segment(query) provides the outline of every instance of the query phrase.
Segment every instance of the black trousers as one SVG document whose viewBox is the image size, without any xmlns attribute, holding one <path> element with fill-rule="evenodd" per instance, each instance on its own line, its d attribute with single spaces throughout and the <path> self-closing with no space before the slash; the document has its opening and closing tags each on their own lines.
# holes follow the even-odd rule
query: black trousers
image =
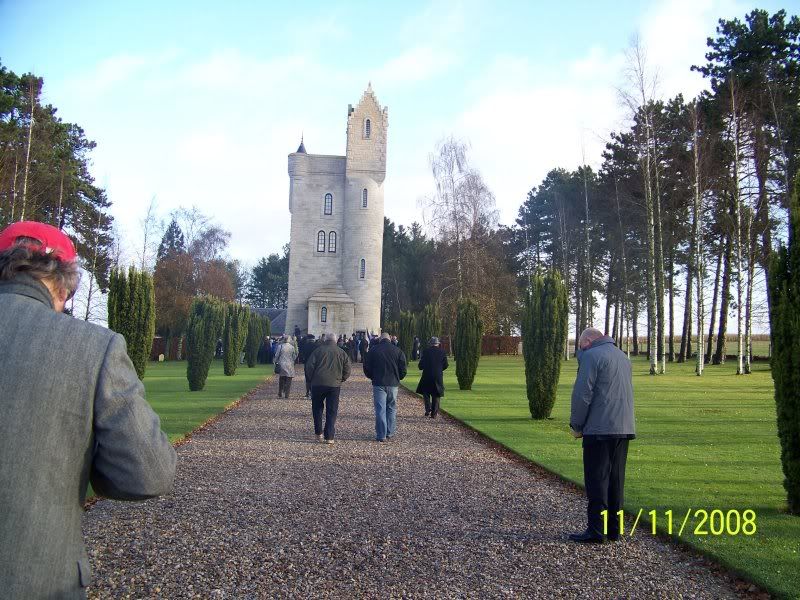
<svg viewBox="0 0 800 600">
<path fill-rule="evenodd" d="M 280 376 L 279 381 L 278 392 L 279 398 L 285 394 L 285 397 L 288 399 L 292 381 L 292 377 Z"/>
<path fill-rule="evenodd" d="M 606 535 L 613 538 L 619 537 L 619 518 L 616 511 L 621 510 L 624 500 L 624 482 L 629 440 L 624 438 L 614 438 L 616 439 L 584 441 L 583 454 L 585 486 L 588 500 L 588 530 L 596 536 Z M 604 510 L 608 510 L 607 517 L 608 528 L 606 532 L 602 514 Z"/>
<path fill-rule="evenodd" d="M 434 417 L 438 414 L 440 402 L 440 397 L 435 395 L 427 394 L 423 394 L 423 399 L 424 397 L 426 415 L 430 414 L 430 415 Z"/>
<path fill-rule="evenodd" d="M 312 386 L 311 390 L 312 404 L 312 411 L 315 435 L 324 434 L 325 440 L 333 440 L 335 436 L 335 425 L 338 412 L 339 403 L 340 387 L 318 386 Z M 324 428 L 323 425 L 323 408 L 325 412 Z"/>
</svg>

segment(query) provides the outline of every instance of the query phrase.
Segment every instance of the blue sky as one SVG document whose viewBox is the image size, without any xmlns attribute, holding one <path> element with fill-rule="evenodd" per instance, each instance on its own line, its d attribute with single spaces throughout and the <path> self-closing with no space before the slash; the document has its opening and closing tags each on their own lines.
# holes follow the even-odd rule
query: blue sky
<svg viewBox="0 0 800 600">
<path fill-rule="evenodd" d="M 496 197 L 501 222 L 510 223 L 526 193 L 553 167 L 574 168 L 581 160 L 582 145 L 589 163 L 598 165 L 604 136 L 626 123 L 616 88 L 624 85 L 624 52 L 634 34 L 639 34 L 659 75 L 661 96 L 696 94 L 705 84 L 689 65 L 702 62 L 706 43 L 719 17 L 742 17 L 754 6 L 733 0 L 668 0 L 660 2 L 405 2 L 401 3 L 335 2 L 81 2 L 0 0 L 0 60 L 17 73 L 32 71 L 45 78 L 45 101 L 57 106 L 63 119 L 79 123 L 99 146 L 93 153 L 93 172 L 99 184 L 108 188 L 119 230 L 133 259 L 141 220 L 153 195 L 163 216 L 176 207 L 195 205 L 232 232 L 231 255 L 250 264 L 289 241 L 287 154 L 296 149 L 302 131 L 309 153 L 344 154 L 347 103 L 356 104 L 369 81 L 389 114 L 386 215 L 401 223 L 424 222 L 424 197 L 433 191 L 427 158 L 438 139 L 451 134 L 470 141 L 473 165 L 480 169 Z M 763 1 L 760 6 L 774 12 L 780 5 Z"/>
</svg>

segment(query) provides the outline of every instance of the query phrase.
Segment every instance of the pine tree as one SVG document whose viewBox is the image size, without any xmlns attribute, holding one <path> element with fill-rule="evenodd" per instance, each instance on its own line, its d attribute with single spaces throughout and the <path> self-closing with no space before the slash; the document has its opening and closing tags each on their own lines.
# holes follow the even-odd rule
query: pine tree
<svg viewBox="0 0 800 600">
<path fill-rule="evenodd" d="M 770 323 L 773 347 L 772 364 L 772 375 L 774 380 L 778 431 L 781 447 L 781 458 L 784 475 L 784 486 L 787 492 L 789 511 L 800 516 L 800 371 L 796 368 L 800 358 L 800 172 L 797 173 L 790 208 L 790 222 L 788 247 L 781 247 L 778 252 L 773 254 L 769 271 L 769 284 L 772 302 L 770 314 Z"/>
<path fill-rule="evenodd" d="M 224 372 L 226 376 L 231 376 L 235 375 L 241 353 L 244 347 L 248 330 L 248 324 L 250 316 L 250 311 L 248 307 L 242 306 L 236 303 L 228 303 L 226 307 L 225 314 L 223 341 Z"/>
<path fill-rule="evenodd" d="M 163 236 L 157 251 L 157 258 L 160 260 L 169 256 L 182 253 L 186 251 L 185 245 L 185 241 L 183 233 L 175 218 L 173 217 Z"/>
<path fill-rule="evenodd" d="M 224 325 L 225 305 L 214 297 L 201 297 L 194 300 L 191 308 L 187 330 L 187 377 L 191 391 L 199 391 L 204 388 L 215 350 L 217 341 L 221 334 Z"/>
<path fill-rule="evenodd" d="M 421 345 L 424 347 L 426 346 L 431 337 L 441 337 L 442 323 L 437 304 L 427 304 L 420 313 L 417 319 L 417 330 Z"/>
<path fill-rule="evenodd" d="M 410 359 L 413 345 L 413 340 L 416 329 L 416 319 L 413 313 L 409 311 L 401 311 L 397 334 L 399 346 L 407 358 Z"/>
<path fill-rule="evenodd" d="M 561 366 L 561 357 L 567 333 L 568 304 L 566 288 L 562 279 L 557 273 L 544 275 L 538 274 L 531 278 L 531 287 L 527 297 L 522 324 L 523 346 L 527 394 L 531 416 L 535 419 L 547 419 L 550 415 L 555 401 Z"/>
<path fill-rule="evenodd" d="M 153 282 L 152 278 L 148 273 L 139 271 L 131 267 L 128 273 L 118 270 L 112 270 L 109 285 L 108 314 L 108 324 L 110 329 L 123 335 L 126 341 L 127 351 L 140 379 L 143 379 L 152 346 L 152 342 L 155 332 L 155 302 Z"/>
<path fill-rule="evenodd" d="M 252 369 L 256 364 L 259 350 L 262 342 L 265 337 L 269 336 L 271 327 L 270 321 L 268 317 L 261 317 L 257 314 L 251 313 L 247 331 L 247 338 L 245 344 L 245 356 L 248 367 Z"/>
<path fill-rule="evenodd" d="M 465 299 L 458 302 L 456 323 L 455 344 L 456 373 L 460 390 L 471 390 L 480 357 L 483 328 L 478 306 L 473 300 Z"/>
</svg>

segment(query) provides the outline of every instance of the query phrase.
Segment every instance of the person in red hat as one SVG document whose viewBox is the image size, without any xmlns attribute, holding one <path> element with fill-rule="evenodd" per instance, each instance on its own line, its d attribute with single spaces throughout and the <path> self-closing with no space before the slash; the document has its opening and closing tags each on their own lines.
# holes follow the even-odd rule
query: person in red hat
<svg viewBox="0 0 800 600">
<path fill-rule="evenodd" d="M 176 454 L 160 427 L 160 420 L 145 401 L 143 387 L 128 356 L 124 337 L 110 330 L 63 314 L 64 305 L 78 287 L 79 273 L 75 248 L 69 237 L 55 227 L 31 221 L 14 223 L 0 232 L 0 419 L 0 540 L 0 595 L 11 598 L 84 598 L 91 579 L 90 567 L 82 539 L 81 520 L 88 482 L 98 495 L 121 500 L 141 500 L 171 492 L 175 474 Z"/>
</svg>

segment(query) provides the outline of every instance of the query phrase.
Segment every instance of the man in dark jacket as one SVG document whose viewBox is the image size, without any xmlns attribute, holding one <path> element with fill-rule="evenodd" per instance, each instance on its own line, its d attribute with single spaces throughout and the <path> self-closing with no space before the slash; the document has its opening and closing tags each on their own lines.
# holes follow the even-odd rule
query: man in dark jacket
<svg viewBox="0 0 800 600">
<path fill-rule="evenodd" d="M 0 453 L 0 596 L 7 598 L 83 598 L 92 575 L 81 532 L 81 519 L 88 481 L 98 495 L 121 500 L 141 500 L 171 492 L 177 457 L 161 427 L 159 419 L 144 399 L 145 391 L 127 354 L 125 338 L 111 330 L 63 314 L 64 305 L 78 287 L 79 273 L 73 244 L 65 234 L 52 226 L 33 222 L 17 222 L 0 233 Z"/>
<path fill-rule="evenodd" d="M 336 419 L 338 412 L 340 390 L 341 384 L 350 376 L 350 362 L 346 353 L 336 345 L 335 334 L 323 334 L 320 345 L 312 352 L 305 364 L 305 375 L 307 383 L 311 388 L 312 410 L 315 434 L 320 442 L 334 444 Z M 324 428 L 322 421 L 323 407 L 325 411 L 325 417 Z"/>
<path fill-rule="evenodd" d="M 635 430 L 631 363 L 625 354 L 616 347 L 614 340 L 596 329 L 588 328 L 579 337 L 578 372 L 572 395 L 570 425 L 573 437 L 583 439 L 584 480 L 588 501 L 588 525 L 585 532 L 568 536 L 571 540 L 583 543 L 601 543 L 606 538 L 615 542 L 620 535 L 617 513 L 623 507 L 625 470 L 629 440 L 635 439 Z M 608 511 L 606 529 L 602 515 L 604 510 Z"/>
<path fill-rule="evenodd" d="M 366 360 L 366 357 L 369 351 L 370 345 L 369 339 L 365 333 L 360 336 L 361 337 L 359 341 L 359 359 L 363 364 Z"/>
<path fill-rule="evenodd" d="M 381 443 L 392 437 L 396 429 L 396 405 L 399 382 L 405 377 L 407 369 L 406 357 L 400 348 L 391 344 L 389 333 L 384 333 L 380 336 L 379 343 L 371 347 L 364 360 L 363 369 L 366 376 L 372 380 L 375 417 L 376 440 Z"/>
<path fill-rule="evenodd" d="M 425 415 L 435 419 L 438 414 L 440 399 L 444 394 L 443 373 L 449 366 L 446 354 L 440 347 L 440 343 L 438 337 L 432 337 L 429 342 L 429 347 L 424 350 L 417 367 L 423 371 L 415 393 L 423 395 L 425 406 Z"/>
</svg>

